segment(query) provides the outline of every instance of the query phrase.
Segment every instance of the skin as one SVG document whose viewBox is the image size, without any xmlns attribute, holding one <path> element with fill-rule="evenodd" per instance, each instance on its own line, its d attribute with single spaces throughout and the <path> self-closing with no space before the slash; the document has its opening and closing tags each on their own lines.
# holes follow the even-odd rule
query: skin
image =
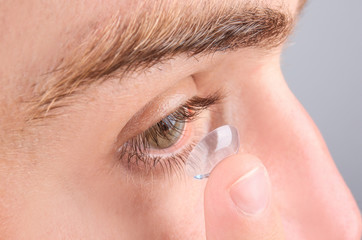
<svg viewBox="0 0 362 240">
<path fill-rule="evenodd" d="M 118 9 L 126 8 L 128 1 L 107 0 L 107 4 L 101 4 L 96 1 L 49 2 L 33 0 L 0 2 L 0 47 L 0 98 L 1 104 L 0 135 L 0 239 L 206 239 L 282 239 L 359 239 L 361 235 L 361 218 L 357 205 L 335 166 L 322 137 L 311 119 L 287 87 L 279 66 L 281 47 L 269 53 L 256 49 L 242 49 L 237 51 L 203 56 L 197 59 L 179 56 L 158 66 L 144 73 L 138 73 L 125 77 L 121 84 L 112 79 L 96 87 L 90 88 L 68 107 L 59 110 L 60 116 L 21 132 L 14 131 L 25 125 L 21 101 L 31 96 L 31 86 L 39 80 L 39 76 L 47 71 L 81 41 L 82 34 L 90 30 L 99 19 L 105 19 Z M 204 96 L 222 87 L 228 95 L 215 109 L 223 114 L 206 113 L 205 117 L 190 124 L 190 129 L 198 129 L 207 124 L 214 127 L 227 123 L 239 128 L 241 148 L 238 154 L 227 159 L 214 170 L 208 181 L 199 181 L 177 174 L 162 177 L 159 171 L 146 176 L 128 170 L 114 158 L 114 144 L 117 139 L 121 143 L 143 131 L 177 107 L 179 103 L 195 95 Z M 270 177 L 272 196 L 267 209 L 256 218 L 245 216 L 229 203 L 226 189 L 256 165 L 265 167 Z M 292 12 L 296 11 L 297 2 L 293 0 L 285 2 Z M 133 117 L 143 109 L 141 117 Z"/>
</svg>

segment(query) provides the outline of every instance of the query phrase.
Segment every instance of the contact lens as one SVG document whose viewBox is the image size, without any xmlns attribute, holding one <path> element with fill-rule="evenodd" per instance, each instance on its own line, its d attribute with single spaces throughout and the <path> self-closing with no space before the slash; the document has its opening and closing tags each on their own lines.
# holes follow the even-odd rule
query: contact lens
<svg viewBox="0 0 362 240">
<path fill-rule="evenodd" d="M 205 136 L 194 148 L 191 152 L 185 166 L 187 174 L 197 179 L 207 178 L 214 167 L 221 161 L 227 157 L 234 154 L 238 152 L 239 146 L 239 141 L 238 132 L 236 128 L 232 126 L 228 125 L 224 125 L 212 131 Z"/>
</svg>

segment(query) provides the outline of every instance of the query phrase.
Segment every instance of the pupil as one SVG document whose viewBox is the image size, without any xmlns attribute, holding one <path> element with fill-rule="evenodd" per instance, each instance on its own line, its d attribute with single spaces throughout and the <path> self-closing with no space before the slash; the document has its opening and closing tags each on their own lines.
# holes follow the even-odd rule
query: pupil
<svg viewBox="0 0 362 240">
<path fill-rule="evenodd" d="M 169 126 L 169 124 L 163 120 L 160 122 L 160 130 L 165 132 L 170 130 L 172 127 L 173 126 Z"/>
</svg>

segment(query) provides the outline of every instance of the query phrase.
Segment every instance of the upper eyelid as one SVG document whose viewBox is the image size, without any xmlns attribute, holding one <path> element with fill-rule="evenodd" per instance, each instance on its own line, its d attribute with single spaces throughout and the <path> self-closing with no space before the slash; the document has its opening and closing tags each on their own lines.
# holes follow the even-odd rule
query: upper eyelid
<svg viewBox="0 0 362 240">
<path fill-rule="evenodd" d="M 195 96 L 188 100 L 177 109 L 176 111 L 181 109 L 182 108 L 186 108 L 192 111 L 189 116 L 188 119 L 190 120 L 203 110 L 213 105 L 220 103 L 224 97 L 224 96 L 220 90 L 219 90 L 205 97 L 203 97 Z"/>
<path fill-rule="evenodd" d="M 141 134 L 144 134 L 152 132 L 157 132 L 158 124 L 162 121 L 168 121 L 167 117 L 171 117 L 174 121 L 178 121 L 187 122 L 192 121 L 207 108 L 220 102 L 223 98 L 220 91 L 218 91 L 205 97 L 203 97 L 195 96 L 188 100 L 183 104 L 180 105 L 176 110 L 164 117 L 159 121 L 153 125 L 144 132 Z M 152 131 L 154 127 L 156 131 Z M 172 129 L 177 131 L 179 131 L 176 129 Z"/>
<path fill-rule="evenodd" d="M 131 157 L 132 158 L 136 158 L 132 160 L 136 162 L 140 160 L 144 163 L 143 158 L 148 158 L 147 153 L 145 148 L 147 148 L 144 137 L 142 137 L 145 132 L 141 133 L 129 139 L 123 144 L 117 148 L 117 153 L 118 157 L 117 158 L 121 160 L 123 157 L 127 156 L 128 160 L 127 161 L 129 165 L 132 161 Z M 187 117 L 191 118 L 189 120 L 194 120 L 196 116 L 212 105 L 222 102 L 220 101 L 226 96 L 219 90 L 205 97 L 195 96 L 185 102 L 185 103 L 181 104 L 178 109 L 187 107 L 193 109 L 196 113 Z M 149 129 L 153 127 L 153 124 Z"/>
<path fill-rule="evenodd" d="M 151 105 L 151 104 L 155 105 L 158 102 L 151 102 L 145 106 L 138 112 L 126 123 L 122 129 L 118 134 L 113 146 L 114 151 L 118 152 L 121 146 L 127 143 L 130 139 L 134 138 L 143 133 L 148 129 L 168 115 L 181 108 L 188 104 L 190 107 L 190 103 L 194 108 L 204 109 L 209 107 L 214 104 L 220 103 L 226 96 L 225 89 L 221 88 L 211 92 L 210 94 L 202 96 L 194 96 L 188 99 L 180 98 L 180 101 L 177 101 L 178 106 L 174 106 L 173 110 L 164 111 L 163 116 L 157 117 L 158 114 L 152 113 L 153 109 L 158 109 Z M 149 120 L 150 111 L 152 115 Z M 199 110 L 195 112 L 200 112 Z"/>
<path fill-rule="evenodd" d="M 208 108 L 213 105 L 220 103 L 225 97 L 223 90 L 218 90 L 204 97 L 196 96 L 194 96 L 189 99 L 185 102 L 179 105 L 177 108 L 166 114 L 152 124 L 150 124 L 149 128 L 146 129 L 142 132 L 134 136 L 133 137 L 133 138 L 138 136 L 142 134 L 149 129 L 166 117 L 172 114 L 179 112 L 183 109 L 187 109 L 191 111 L 187 117 L 181 115 L 179 119 L 185 118 L 183 120 L 190 121 L 203 111 L 203 110 Z"/>
</svg>

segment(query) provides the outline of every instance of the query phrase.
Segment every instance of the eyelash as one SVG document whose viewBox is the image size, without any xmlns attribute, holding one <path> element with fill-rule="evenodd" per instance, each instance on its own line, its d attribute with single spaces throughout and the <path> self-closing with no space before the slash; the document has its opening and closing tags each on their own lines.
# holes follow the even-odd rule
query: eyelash
<svg viewBox="0 0 362 240">
<path fill-rule="evenodd" d="M 118 156 L 119 160 L 127 164 L 127 168 L 133 172 L 138 170 L 146 174 L 150 173 L 159 165 L 163 175 L 169 175 L 174 172 L 178 172 L 182 171 L 185 162 L 190 152 L 197 143 L 193 141 L 187 145 L 178 153 L 173 153 L 169 156 L 153 155 L 149 154 L 151 148 L 147 139 L 159 137 L 166 137 L 161 128 L 162 124 L 166 124 L 170 127 L 172 131 L 176 131 L 180 132 L 180 129 L 175 128 L 175 124 L 168 124 L 172 121 L 183 123 L 191 122 L 197 120 L 199 115 L 205 110 L 221 101 L 223 97 L 219 91 L 205 97 L 194 96 L 185 103 L 180 106 L 177 110 L 167 116 L 144 132 L 124 143 L 118 150 Z M 144 166 L 140 166 L 141 163 Z"/>
</svg>

